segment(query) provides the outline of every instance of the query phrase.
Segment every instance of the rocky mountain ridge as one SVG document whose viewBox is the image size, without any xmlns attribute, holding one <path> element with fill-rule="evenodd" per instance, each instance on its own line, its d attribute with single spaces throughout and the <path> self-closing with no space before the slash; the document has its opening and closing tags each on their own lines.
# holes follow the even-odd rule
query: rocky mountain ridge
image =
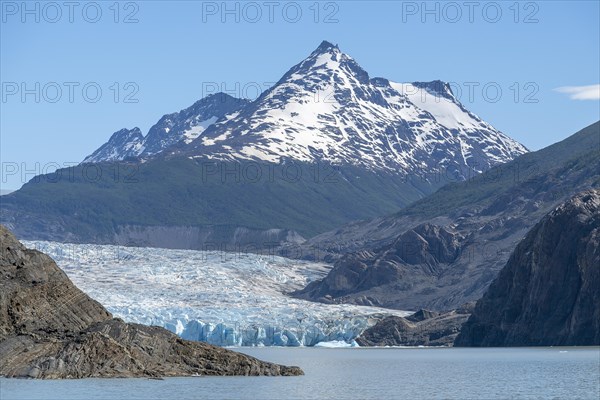
<svg viewBox="0 0 600 400">
<path fill-rule="evenodd" d="M 114 133 L 106 143 L 84 159 L 83 163 L 113 162 L 117 161 L 146 159 L 166 151 L 180 142 L 189 143 L 199 136 L 208 127 L 226 116 L 239 110 L 249 103 L 247 100 L 236 98 L 224 93 L 217 93 L 208 96 L 196 102 L 191 106 L 178 112 L 164 115 L 157 123 L 150 128 L 148 134 L 144 137 L 140 129 L 136 127 L 130 130 L 125 128 Z"/>
<path fill-rule="evenodd" d="M 407 317 L 390 316 L 385 318 L 366 330 L 356 339 L 358 344 L 362 346 L 374 346 L 378 347 L 393 346 L 419 346 L 448 347 L 452 346 L 463 325 L 467 320 L 474 307 L 474 303 L 469 303 L 458 309 L 442 313 L 425 310 L 420 310 L 414 314 Z"/>
</svg>

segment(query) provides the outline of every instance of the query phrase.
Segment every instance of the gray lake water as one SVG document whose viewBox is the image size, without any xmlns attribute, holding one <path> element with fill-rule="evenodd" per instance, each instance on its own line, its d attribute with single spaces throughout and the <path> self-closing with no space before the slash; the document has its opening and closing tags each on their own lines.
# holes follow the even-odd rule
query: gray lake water
<svg viewBox="0 0 600 400">
<path fill-rule="evenodd" d="M 265 360 L 302 367 L 307 375 L 300 377 L 218 377 L 174 378 L 162 380 L 134 379 L 97 379 L 46 381 L 0 379 L 0 399 L 149 399 L 262 399 L 330 399 L 335 400 L 354 399 L 600 399 L 600 348 L 569 348 L 448 349 L 439 348 L 405 349 L 338 349 L 316 348 L 243 348 L 238 350 Z"/>
</svg>

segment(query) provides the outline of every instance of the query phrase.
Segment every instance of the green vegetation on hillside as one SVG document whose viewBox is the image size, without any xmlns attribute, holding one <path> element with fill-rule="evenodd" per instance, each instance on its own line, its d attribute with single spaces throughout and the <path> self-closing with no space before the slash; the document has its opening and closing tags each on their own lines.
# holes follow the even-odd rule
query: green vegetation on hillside
<svg viewBox="0 0 600 400">
<path fill-rule="evenodd" d="M 356 167 L 293 163 L 279 165 L 253 162 L 217 162 L 204 159 L 172 158 L 155 160 L 145 163 L 84 164 L 73 168 L 60 170 L 53 174 L 36 177 L 17 192 L 2 198 L 3 220 L 7 213 L 17 219 L 19 215 L 37 216 L 41 230 L 53 229 L 44 225 L 55 224 L 81 238 L 95 238 L 109 235 L 122 225 L 195 226 L 217 225 L 242 226 L 263 229 L 277 228 L 292 229 L 305 236 L 311 236 L 354 220 L 389 214 L 437 189 L 443 182 L 428 183 L 420 178 L 370 172 Z"/>
</svg>

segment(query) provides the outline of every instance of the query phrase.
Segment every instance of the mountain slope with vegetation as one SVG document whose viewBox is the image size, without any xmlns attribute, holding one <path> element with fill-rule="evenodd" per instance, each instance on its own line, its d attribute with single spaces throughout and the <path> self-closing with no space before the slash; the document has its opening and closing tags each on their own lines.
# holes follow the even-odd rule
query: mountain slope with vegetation
<svg viewBox="0 0 600 400">
<path fill-rule="evenodd" d="M 274 228 L 295 232 L 306 237 L 331 229 L 351 220 L 372 217 L 395 211 L 400 207 L 425 195 L 432 187 L 419 181 L 408 183 L 404 177 L 372 172 L 350 166 L 337 168 L 330 166 L 301 163 L 278 165 L 250 162 L 218 162 L 178 157 L 167 160 L 158 159 L 141 164 L 85 164 L 48 175 L 36 177 L 17 191 L 1 198 L 1 220 L 21 238 L 82 242 L 119 243 L 120 233 L 129 228 L 150 229 L 154 227 L 180 227 L 192 235 L 196 226 L 202 228 L 195 242 L 189 242 L 189 248 L 200 249 L 211 243 L 228 243 L 227 235 L 232 235 L 238 227 L 249 228 L 257 243 L 248 237 L 248 245 L 254 244 L 259 247 L 278 244 L 267 236 L 258 240 L 256 230 L 268 231 Z M 156 243 L 148 244 L 158 247 L 169 242 L 159 237 Z"/>
</svg>

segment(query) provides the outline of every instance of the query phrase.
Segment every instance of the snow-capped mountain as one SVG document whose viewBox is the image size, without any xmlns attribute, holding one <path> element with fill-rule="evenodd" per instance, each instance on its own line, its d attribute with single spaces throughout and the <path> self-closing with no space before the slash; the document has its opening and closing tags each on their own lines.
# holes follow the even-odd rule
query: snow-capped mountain
<svg viewBox="0 0 600 400">
<path fill-rule="evenodd" d="M 152 128 L 141 145 L 133 146 L 142 149 L 137 157 L 146 158 L 162 153 L 226 160 L 255 160 L 278 163 L 288 159 L 306 162 L 325 162 L 338 165 L 349 164 L 369 169 L 405 173 L 434 171 L 446 166 L 462 177 L 467 169 L 482 171 L 494 165 L 508 161 L 527 151 L 525 147 L 503 134 L 466 109 L 454 96 L 449 86 L 441 81 L 406 83 L 396 83 L 383 78 L 373 78 L 337 46 L 325 41 L 304 60 L 290 69 L 276 84 L 252 102 L 231 98 L 229 107 L 220 107 L 221 113 L 197 111 L 197 105 L 212 98 L 203 99 L 188 109 L 165 116 Z M 108 160 L 96 155 L 102 148 L 84 161 L 93 162 Z M 123 158 L 130 153 L 123 146 Z"/>
<path fill-rule="evenodd" d="M 150 129 L 145 138 L 138 127 L 131 130 L 125 129 L 115 132 L 107 142 L 90 155 L 84 159 L 83 163 L 92 163 L 123 160 L 134 158 L 148 158 L 164 151 L 179 142 L 189 143 L 201 134 L 207 127 L 223 118 L 225 115 L 236 112 L 248 104 L 248 100 L 235 98 L 224 93 L 217 93 L 208 96 L 198 101 L 191 106 L 178 112 L 165 115 Z"/>
<path fill-rule="evenodd" d="M 470 166 L 479 171 L 509 160 L 527 151 L 525 147 L 501 133 L 469 111 L 454 97 L 448 85 L 439 81 L 405 84 L 392 82 L 382 78 L 371 78 L 350 56 L 341 52 L 337 45 L 324 41 L 309 57 L 293 67 L 271 88 L 239 112 L 231 115 L 210 127 L 182 151 L 191 156 L 202 155 L 225 159 L 249 159 L 278 162 L 285 158 L 309 162 L 324 161 L 333 163 L 359 165 L 369 169 L 399 171 L 430 170 L 445 165 L 461 167 Z"/>
</svg>

